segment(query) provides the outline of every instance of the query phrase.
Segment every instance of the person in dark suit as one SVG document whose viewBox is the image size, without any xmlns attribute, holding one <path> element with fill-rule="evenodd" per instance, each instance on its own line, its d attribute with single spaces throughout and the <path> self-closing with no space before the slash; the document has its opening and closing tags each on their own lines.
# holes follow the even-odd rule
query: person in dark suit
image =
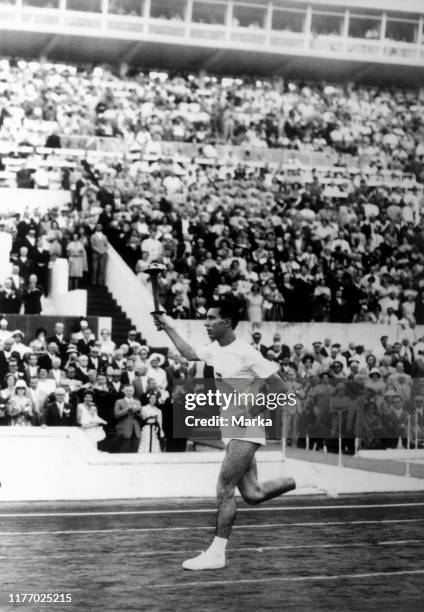
<svg viewBox="0 0 424 612">
<path fill-rule="evenodd" d="M 26 283 L 24 279 L 19 272 L 19 267 L 16 265 L 12 265 L 12 273 L 10 277 L 12 284 L 12 289 L 16 295 L 16 312 L 19 314 L 25 292 Z"/>
<path fill-rule="evenodd" d="M 167 378 L 167 388 L 172 391 L 174 380 L 182 378 L 186 379 L 188 374 L 188 370 L 187 366 L 182 363 L 183 359 L 178 353 L 170 352 L 168 355 L 168 365 L 165 369 L 166 374 Z"/>
<path fill-rule="evenodd" d="M 67 351 L 69 344 L 69 338 L 65 337 L 64 330 L 64 324 L 61 322 L 57 322 L 54 327 L 54 331 L 53 335 L 48 338 L 47 341 L 49 343 L 55 343 L 57 346 L 59 351 L 59 355 L 61 359 L 63 365 L 66 361 Z"/>
<path fill-rule="evenodd" d="M 55 401 L 47 404 L 45 412 L 45 424 L 48 426 L 77 426 L 77 420 L 76 407 L 70 403 L 65 401 L 66 390 L 62 387 L 57 387 L 55 394 Z"/>
<path fill-rule="evenodd" d="M 109 363 L 106 355 L 100 355 L 100 348 L 96 342 L 95 344 L 90 347 L 90 351 L 88 357 L 88 368 L 96 370 L 96 372 L 100 372 L 104 373 L 106 370 Z"/>
<path fill-rule="evenodd" d="M 18 314 L 21 304 L 16 293 L 13 289 L 11 278 L 6 278 L 3 284 L 3 288 L 0 292 L 0 312 L 7 314 Z"/>
<path fill-rule="evenodd" d="M 115 429 L 114 406 L 117 400 L 123 398 L 123 393 L 119 394 L 114 394 L 111 390 L 105 375 L 100 372 L 93 390 L 94 394 L 94 401 L 98 409 L 98 413 L 101 418 L 107 421 L 105 428 L 107 439 L 101 450 L 109 451 L 113 445 L 112 441 L 115 434 Z"/>
<path fill-rule="evenodd" d="M 30 227 L 26 235 L 21 242 L 21 246 L 25 246 L 28 250 L 28 255 L 31 261 L 33 261 L 33 256 L 36 249 L 37 241 L 36 230 L 34 227 Z"/>
<path fill-rule="evenodd" d="M 43 240 L 39 238 L 36 244 L 36 248 L 32 252 L 32 256 L 34 273 L 37 275 L 39 282 L 43 289 L 44 295 L 47 296 L 48 292 L 48 278 L 50 257 L 50 253 L 43 248 Z"/>
<path fill-rule="evenodd" d="M 134 359 L 130 357 L 126 360 L 125 367 L 121 374 L 121 383 L 125 386 L 129 384 L 133 386 L 136 375 L 135 370 L 135 364 Z"/>
<path fill-rule="evenodd" d="M 27 282 L 29 278 L 30 274 L 32 274 L 33 270 L 33 262 L 29 259 L 28 252 L 28 248 L 22 245 L 19 250 L 19 256 L 16 261 L 16 264 L 19 268 L 19 273 L 22 278 Z"/>
<path fill-rule="evenodd" d="M 82 331 L 82 338 L 78 340 L 77 344 L 77 348 L 79 353 L 85 355 L 89 355 L 91 347 L 94 346 L 95 341 L 92 337 L 92 332 L 88 327 Z"/>
<path fill-rule="evenodd" d="M 52 360 L 57 357 L 59 357 L 59 351 L 56 342 L 48 342 L 47 348 L 47 352 L 42 354 L 39 358 L 39 362 L 38 364 L 40 368 L 43 368 L 49 371 L 52 369 Z"/>
<path fill-rule="evenodd" d="M 261 343 L 262 336 L 260 332 L 256 331 L 252 333 L 252 339 L 251 346 L 252 346 L 257 350 L 259 350 L 261 354 L 265 357 L 266 356 L 267 348 L 264 344 Z"/>
<path fill-rule="evenodd" d="M 4 350 L 0 350 L 0 379 L 1 383 L 3 383 L 4 378 L 9 368 L 9 361 L 8 361 L 10 354 L 8 356 L 7 354 Z"/>
<path fill-rule="evenodd" d="M 124 398 L 117 400 L 114 407 L 114 416 L 116 420 L 117 452 L 132 453 L 137 452 L 140 440 L 141 430 L 140 424 L 141 414 L 141 405 L 140 401 L 134 398 L 134 387 L 128 384 L 124 389 Z"/>
<path fill-rule="evenodd" d="M 42 310 L 42 305 L 41 301 L 42 293 L 42 288 L 38 284 L 38 280 L 36 275 L 32 274 L 29 278 L 29 282 L 27 287 L 23 295 L 24 309 L 24 314 L 28 315 L 35 314 L 40 314 Z"/>
<path fill-rule="evenodd" d="M 80 355 L 76 364 L 76 371 L 75 378 L 80 381 L 85 385 L 89 380 L 88 374 L 89 370 L 88 363 L 89 363 L 88 356 L 84 354 Z"/>
</svg>

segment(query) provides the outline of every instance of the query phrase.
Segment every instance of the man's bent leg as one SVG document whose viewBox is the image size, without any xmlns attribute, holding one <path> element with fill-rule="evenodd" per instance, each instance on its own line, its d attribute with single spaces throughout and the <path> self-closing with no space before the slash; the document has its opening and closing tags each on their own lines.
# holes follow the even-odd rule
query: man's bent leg
<svg viewBox="0 0 424 612">
<path fill-rule="evenodd" d="M 296 483 L 293 477 L 283 477 L 261 483 L 258 482 L 257 475 L 257 468 L 255 456 L 253 457 L 246 473 L 241 478 L 237 485 L 241 495 L 246 502 L 251 505 L 255 505 L 283 494 L 296 488 Z"/>
</svg>

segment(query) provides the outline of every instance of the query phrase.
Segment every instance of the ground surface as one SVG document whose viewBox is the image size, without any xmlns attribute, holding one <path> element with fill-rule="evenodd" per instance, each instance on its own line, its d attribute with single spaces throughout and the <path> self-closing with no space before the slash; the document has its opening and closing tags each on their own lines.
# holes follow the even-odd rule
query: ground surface
<svg viewBox="0 0 424 612">
<path fill-rule="evenodd" d="M 279 499 L 256 509 L 241 504 L 229 549 L 228 567 L 220 571 L 190 572 L 181 570 L 181 562 L 201 550 L 213 535 L 214 511 L 212 500 L 186 500 L 110 502 L 4 504 L 0 505 L 0 610 L 145 611 L 193 611 L 326 610 L 334 611 L 395 610 L 424 610 L 424 494 L 344 496 L 335 501 L 317 497 Z M 8 604 L 9 593 L 62 593 L 72 593 L 72 604 Z"/>
</svg>

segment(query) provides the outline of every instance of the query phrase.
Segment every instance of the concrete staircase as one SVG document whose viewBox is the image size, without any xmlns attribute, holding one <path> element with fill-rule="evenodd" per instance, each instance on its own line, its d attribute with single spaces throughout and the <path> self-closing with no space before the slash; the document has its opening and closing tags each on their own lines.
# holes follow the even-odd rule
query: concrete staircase
<svg viewBox="0 0 424 612">
<path fill-rule="evenodd" d="M 119 345 L 126 341 L 128 333 L 132 324 L 131 321 L 123 311 L 106 287 L 102 286 L 90 287 L 87 288 L 88 293 L 87 302 L 87 316 L 103 316 L 112 318 L 112 339 Z"/>
</svg>

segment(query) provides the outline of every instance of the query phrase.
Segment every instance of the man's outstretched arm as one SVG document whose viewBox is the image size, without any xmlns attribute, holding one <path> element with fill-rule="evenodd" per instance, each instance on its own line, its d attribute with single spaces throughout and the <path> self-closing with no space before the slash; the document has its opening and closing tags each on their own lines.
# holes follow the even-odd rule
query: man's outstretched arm
<svg viewBox="0 0 424 612">
<path fill-rule="evenodd" d="M 153 317 L 158 331 L 164 330 L 182 356 L 191 361 L 201 360 L 192 346 L 179 335 L 174 326 L 174 321 L 164 314 L 159 315 L 155 314 Z"/>
</svg>

